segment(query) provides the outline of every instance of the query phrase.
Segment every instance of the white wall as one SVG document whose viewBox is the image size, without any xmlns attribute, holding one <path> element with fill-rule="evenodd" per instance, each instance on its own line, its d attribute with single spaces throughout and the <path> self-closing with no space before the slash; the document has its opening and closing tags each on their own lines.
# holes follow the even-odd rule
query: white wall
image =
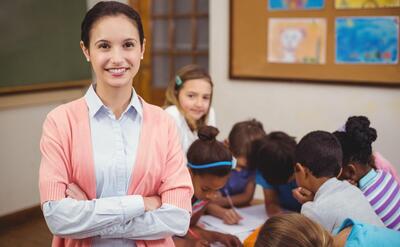
<svg viewBox="0 0 400 247">
<path fill-rule="evenodd" d="M 15 96 L 0 96 L 0 170 L 0 216 L 12 213 L 30 207 L 39 205 L 38 178 L 38 174 L 40 158 L 39 142 L 42 130 L 42 124 L 48 112 L 60 104 L 79 97 L 83 94 L 82 90 L 74 89 L 76 90 L 62 90 L 53 92 L 26 94 Z"/>
<path fill-rule="evenodd" d="M 222 132 L 220 136 L 226 136 L 235 122 L 245 120 L 252 117 L 262 121 L 267 132 L 274 130 L 282 130 L 297 137 L 297 140 L 310 131 L 318 129 L 332 131 L 344 124 L 347 118 L 352 115 L 367 115 L 378 132 L 378 138 L 374 145 L 375 150 L 380 152 L 395 165 L 400 172 L 400 153 L 397 144 L 400 139 L 400 88 L 381 88 L 377 87 L 310 84 L 299 82 L 279 82 L 232 80 L 228 78 L 229 58 L 229 0 L 210 1 L 210 67 L 211 75 L 215 84 L 213 103 L 217 113 L 217 123 Z"/>
</svg>

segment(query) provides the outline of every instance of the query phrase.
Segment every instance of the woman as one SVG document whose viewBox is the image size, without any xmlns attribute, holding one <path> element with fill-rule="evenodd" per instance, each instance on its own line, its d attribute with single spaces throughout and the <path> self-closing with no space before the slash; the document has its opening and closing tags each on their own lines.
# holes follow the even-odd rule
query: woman
<svg viewBox="0 0 400 247">
<path fill-rule="evenodd" d="M 124 4 L 116 2 L 100 2 L 87 12 L 81 27 L 81 48 L 86 58 L 91 64 L 96 79 L 83 98 L 60 106 L 49 113 L 44 123 L 40 146 L 42 154 L 39 183 L 42 208 L 47 224 L 54 235 L 53 246 L 173 246 L 172 235 L 185 235 L 189 225 L 193 189 L 174 122 L 162 109 L 148 104 L 136 94 L 131 83 L 138 70 L 144 53 L 145 41 L 140 17 L 136 11 Z"/>
</svg>

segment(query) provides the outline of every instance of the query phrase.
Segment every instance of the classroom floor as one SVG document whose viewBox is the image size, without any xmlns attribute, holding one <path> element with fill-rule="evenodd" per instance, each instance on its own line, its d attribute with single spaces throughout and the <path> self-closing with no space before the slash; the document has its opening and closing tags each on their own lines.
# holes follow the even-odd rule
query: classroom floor
<svg viewBox="0 0 400 247">
<path fill-rule="evenodd" d="M 38 216 L 33 218 L 29 221 L 16 226 L 11 227 L 6 229 L 0 229 L 0 247 L 40 247 L 51 246 L 52 236 L 46 225 L 45 221 L 42 216 Z"/>
</svg>

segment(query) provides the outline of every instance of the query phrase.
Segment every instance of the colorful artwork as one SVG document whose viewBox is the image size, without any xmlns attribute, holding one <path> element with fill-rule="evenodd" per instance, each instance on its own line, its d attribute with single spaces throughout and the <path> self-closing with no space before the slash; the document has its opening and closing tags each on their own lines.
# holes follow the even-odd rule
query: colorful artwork
<svg viewBox="0 0 400 247">
<path fill-rule="evenodd" d="M 400 0 L 335 0 L 335 7 L 338 9 L 345 9 L 364 8 L 374 8 L 395 7 L 400 7 Z"/>
<path fill-rule="evenodd" d="M 322 9 L 324 6 L 324 0 L 269 0 L 268 2 L 268 6 L 269 10 L 298 10 L 317 9 Z"/>
<path fill-rule="evenodd" d="M 322 18 L 270 18 L 268 30 L 268 48 L 267 61 L 271 63 L 294 63 L 325 64 L 326 37 L 326 20 Z"/>
<path fill-rule="evenodd" d="M 355 17 L 337 18 L 335 23 L 336 43 L 335 47 L 336 49 L 336 63 L 377 64 L 396 64 L 398 61 L 399 27 L 399 18 L 396 16 L 389 16 L 385 17 Z"/>
</svg>

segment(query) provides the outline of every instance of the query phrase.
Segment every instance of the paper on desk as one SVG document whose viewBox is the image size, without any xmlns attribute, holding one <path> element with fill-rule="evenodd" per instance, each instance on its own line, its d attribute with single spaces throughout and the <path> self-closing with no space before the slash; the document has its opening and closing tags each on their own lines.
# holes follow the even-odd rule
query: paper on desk
<svg viewBox="0 0 400 247">
<path fill-rule="evenodd" d="M 263 204 L 258 205 L 242 208 L 238 208 L 237 211 L 243 218 L 238 225 L 230 225 L 224 224 L 222 220 L 213 216 L 205 215 L 200 218 L 199 223 L 205 225 L 206 229 L 227 233 L 235 235 L 241 235 L 241 233 L 248 233 L 254 230 L 258 227 L 262 225 L 268 218 Z"/>
</svg>

